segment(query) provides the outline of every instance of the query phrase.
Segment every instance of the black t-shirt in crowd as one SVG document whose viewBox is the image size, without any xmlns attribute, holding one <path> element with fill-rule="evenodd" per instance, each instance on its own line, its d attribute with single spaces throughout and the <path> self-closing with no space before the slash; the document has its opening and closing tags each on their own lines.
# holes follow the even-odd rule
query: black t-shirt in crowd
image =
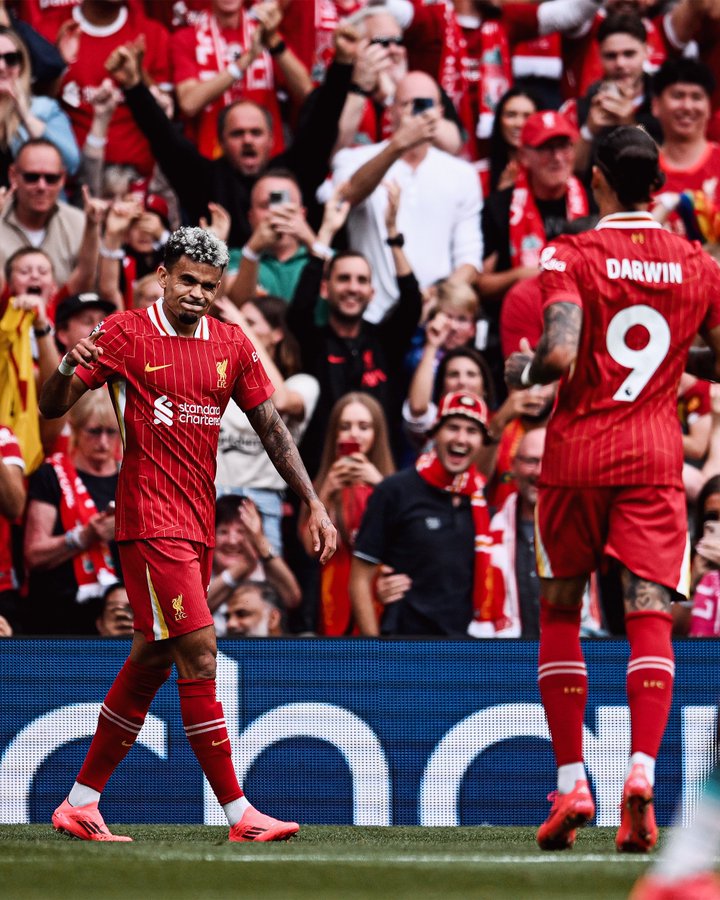
<svg viewBox="0 0 720 900">
<path fill-rule="evenodd" d="M 371 562 L 381 562 L 410 577 L 413 584 L 401 600 L 385 607 L 381 628 L 382 634 L 465 636 L 473 614 L 474 526 L 469 497 L 455 495 L 431 486 L 412 468 L 388 477 L 376 487 L 370 498 L 355 545 L 355 555 Z"/>
</svg>

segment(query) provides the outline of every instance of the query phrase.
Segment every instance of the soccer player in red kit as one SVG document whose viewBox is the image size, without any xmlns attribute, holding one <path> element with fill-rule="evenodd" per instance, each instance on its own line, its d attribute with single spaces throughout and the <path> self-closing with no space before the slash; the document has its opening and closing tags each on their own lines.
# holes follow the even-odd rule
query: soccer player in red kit
<svg viewBox="0 0 720 900">
<path fill-rule="evenodd" d="M 87 390 L 109 384 L 126 450 L 117 488 L 116 535 L 128 594 L 134 613 L 134 636 L 130 655 L 102 704 L 97 730 L 73 788 L 52 817 L 56 829 L 86 840 L 130 840 L 110 833 L 98 809 L 98 800 L 110 776 L 135 742 L 153 698 L 176 664 L 182 718 L 188 740 L 229 821 L 231 842 L 283 840 L 298 831 L 298 824 L 278 821 L 256 811 L 244 796 L 236 778 L 222 706 L 216 698 L 216 637 L 206 598 L 211 566 L 215 500 L 214 475 L 221 415 L 231 398 L 244 410 L 281 475 L 310 507 L 310 532 L 321 563 L 333 556 L 336 533 L 314 490 L 288 431 L 269 398 L 274 390 L 249 340 L 239 328 L 207 317 L 228 260 L 226 245 L 201 228 L 181 228 L 170 237 L 158 276 L 164 295 L 152 307 L 113 314 L 66 354 L 54 375 L 46 382 L 40 400 L 41 413 L 50 418 L 63 415 Z"/>
<path fill-rule="evenodd" d="M 623 125 L 600 139 L 591 183 L 602 217 L 595 230 L 573 237 L 559 237 L 542 251 L 541 262 L 545 329 L 535 353 L 515 352 L 506 361 L 506 381 L 512 388 L 561 379 L 556 408 L 549 422 L 536 514 L 538 572 L 541 577 L 541 627 L 538 680 L 558 767 L 557 792 L 549 815 L 536 836 L 543 850 L 571 848 L 578 828 L 593 818 L 594 806 L 583 763 L 582 732 L 588 678 L 579 637 L 582 592 L 588 576 L 607 555 L 620 563 L 630 655 L 626 683 L 631 722 L 631 754 L 624 788 L 616 846 L 619 852 L 647 852 L 657 841 L 653 802 L 654 765 L 669 714 L 674 671 L 670 608 L 674 594 L 687 591 L 687 522 L 682 478 L 682 444 L 676 416 L 676 389 L 697 331 L 705 337 L 713 357 L 711 378 L 720 375 L 720 269 L 700 247 L 662 229 L 647 211 L 651 194 L 662 184 L 657 145 L 642 129 Z"/>
</svg>

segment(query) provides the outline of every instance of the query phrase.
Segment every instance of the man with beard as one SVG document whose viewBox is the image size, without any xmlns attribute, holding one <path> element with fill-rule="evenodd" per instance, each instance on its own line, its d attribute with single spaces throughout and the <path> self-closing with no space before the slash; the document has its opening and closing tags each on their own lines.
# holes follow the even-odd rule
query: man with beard
<svg viewBox="0 0 720 900">
<path fill-rule="evenodd" d="M 106 66 L 123 91 L 126 103 L 140 129 L 148 140 L 157 162 L 178 196 L 189 219 L 196 224 L 203 216 L 209 219 L 208 201 L 221 204 L 231 215 L 231 227 L 228 242 L 231 247 L 243 247 L 252 233 L 248 218 L 251 191 L 258 178 L 268 166 L 289 169 L 297 176 L 305 204 L 312 204 L 316 190 L 326 175 L 329 157 L 336 139 L 338 121 L 345 99 L 350 79 L 353 54 L 350 42 L 339 43 L 334 63 L 330 66 L 325 82 L 308 100 L 302 111 L 293 143 L 283 152 L 271 158 L 273 143 L 272 120 L 265 109 L 253 101 L 239 100 L 223 108 L 217 117 L 217 135 L 222 155 L 212 161 L 201 155 L 195 145 L 179 133 L 158 105 L 141 76 L 142 44 L 129 44 L 116 48 L 106 62 Z"/>
<path fill-rule="evenodd" d="M 240 584 L 228 600 L 226 614 L 226 637 L 279 637 L 283 635 L 282 619 L 284 611 L 280 599 L 270 585 L 265 582 L 246 581 Z"/>
<path fill-rule="evenodd" d="M 401 299 L 387 318 L 377 326 L 365 321 L 363 315 L 373 296 L 371 265 L 362 254 L 352 251 L 339 252 L 329 263 L 323 279 L 323 257 L 314 250 L 302 274 L 287 314 L 287 324 L 300 344 L 304 370 L 314 375 L 320 383 L 320 398 L 303 440 L 302 455 L 311 474 L 316 470 L 331 409 L 337 400 L 350 391 L 363 391 L 375 397 L 383 406 L 389 422 L 399 421 L 400 398 L 390 389 L 400 383 L 403 360 L 420 317 L 421 303 L 416 280 L 409 268 L 398 269 L 397 278 Z M 326 325 L 316 326 L 313 315 L 318 293 L 328 302 L 328 321 Z"/>
</svg>

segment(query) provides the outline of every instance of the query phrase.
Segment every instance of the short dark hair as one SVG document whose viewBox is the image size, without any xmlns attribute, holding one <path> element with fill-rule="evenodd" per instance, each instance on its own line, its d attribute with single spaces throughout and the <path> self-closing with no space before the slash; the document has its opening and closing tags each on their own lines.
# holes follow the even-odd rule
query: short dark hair
<svg viewBox="0 0 720 900">
<path fill-rule="evenodd" d="M 239 516 L 239 512 L 245 498 L 237 494 L 227 494 L 217 499 L 215 513 L 215 526 L 216 530 L 220 526 L 237 520 Z"/>
<path fill-rule="evenodd" d="M 632 13 L 615 13 L 607 16 L 601 23 L 598 29 L 596 37 L 597 42 L 601 43 L 607 38 L 615 34 L 627 34 L 642 43 L 647 43 L 647 31 L 640 16 Z"/>
<path fill-rule="evenodd" d="M 653 139 L 643 128 L 636 126 L 620 126 L 602 134 L 597 142 L 595 154 L 595 163 L 602 173 L 624 207 L 631 208 L 638 204 L 649 202 L 651 195 L 662 187 L 665 179 L 659 164 L 659 148 Z"/>
<path fill-rule="evenodd" d="M 715 90 L 716 82 L 713 72 L 708 66 L 694 59 L 683 57 L 679 57 L 666 60 L 653 77 L 652 86 L 654 95 L 658 97 L 670 86 L 680 83 L 694 84 L 702 88 L 709 97 Z"/>
<path fill-rule="evenodd" d="M 274 125 L 272 115 L 268 110 L 252 100 L 246 99 L 239 99 L 222 108 L 218 114 L 216 128 L 218 141 L 222 142 L 226 120 L 230 112 L 239 106 L 244 105 L 248 105 L 257 109 L 264 117 L 268 130 L 272 134 L 274 129 Z"/>
<path fill-rule="evenodd" d="M 480 352 L 474 347 L 466 346 L 453 349 L 445 353 L 437 368 L 434 383 L 434 399 L 436 404 L 444 392 L 443 385 L 448 364 L 454 359 L 461 358 L 471 359 L 477 366 L 481 373 L 483 381 L 483 388 L 482 397 L 490 408 L 494 408 L 495 400 L 494 378 L 489 364 Z"/>
<path fill-rule="evenodd" d="M 361 252 L 349 249 L 338 252 L 330 259 L 326 266 L 325 277 L 329 278 L 336 264 L 343 259 L 352 258 L 361 258 L 367 265 L 372 273 L 372 268 L 369 261 L 365 255 Z"/>
</svg>

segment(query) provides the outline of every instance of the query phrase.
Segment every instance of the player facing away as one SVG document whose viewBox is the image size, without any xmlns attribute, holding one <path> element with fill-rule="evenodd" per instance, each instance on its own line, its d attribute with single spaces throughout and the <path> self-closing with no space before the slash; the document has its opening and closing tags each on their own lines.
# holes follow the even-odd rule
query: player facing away
<svg viewBox="0 0 720 900">
<path fill-rule="evenodd" d="M 117 491 L 116 537 L 136 628 L 129 657 L 105 698 L 90 749 L 69 795 L 51 817 L 55 829 L 85 840 L 118 841 L 131 839 L 109 833 L 97 805 L 109 777 L 136 741 L 153 698 L 175 664 L 182 719 L 187 738 L 230 824 L 230 841 L 269 841 L 286 839 L 299 830 L 297 823 L 277 821 L 256 811 L 245 798 L 236 778 L 222 706 L 216 698 L 216 636 L 205 596 L 210 578 L 215 502 L 214 473 L 221 415 L 232 397 L 246 413 L 282 477 L 309 506 L 311 539 L 322 564 L 334 554 L 336 533 L 314 490 L 289 433 L 270 400 L 273 388 L 243 330 L 208 317 L 228 258 L 226 245 L 201 228 L 181 228 L 170 236 L 158 274 L 164 296 L 149 308 L 113 314 L 67 353 L 41 393 L 40 412 L 50 418 L 63 415 L 87 390 L 109 385 L 125 447 Z"/>
<path fill-rule="evenodd" d="M 588 681 L 579 636 L 582 591 L 589 574 L 609 555 L 620 564 L 629 652 L 626 685 L 631 722 L 631 749 L 615 846 L 621 852 L 648 852 L 657 840 L 653 801 L 654 766 L 670 709 L 674 670 L 670 608 L 674 594 L 686 591 L 687 549 L 685 498 L 681 479 L 682 449 L 675 408 L 677 385 L 698 330 L 710 345 L 704 367 L 717 379 L 720 372 L 720 269 L 698 245 L 664 231 L 647 211 L 650 194 L 662 185 L 657 146 L 640 127 L 620 126 L 599 141 L 591 182 L 602 218 L 594 231 L 553 241 L 541 254 L 544 331 L 533 356 L 528 344 L 506 361 L 506 381 L 512 388 L 561 379 L 556 408 L 549 422 L 536 513 L 538 572 L 541 577 L 541 624 L 538 681 L 558 768 L 557 790 L 549 816 L 536 835 L 541 849 L 558 850 L 573 846 L 577 829 L 595 814 L 583 760 L 582 733 Z"/>
</svg>

